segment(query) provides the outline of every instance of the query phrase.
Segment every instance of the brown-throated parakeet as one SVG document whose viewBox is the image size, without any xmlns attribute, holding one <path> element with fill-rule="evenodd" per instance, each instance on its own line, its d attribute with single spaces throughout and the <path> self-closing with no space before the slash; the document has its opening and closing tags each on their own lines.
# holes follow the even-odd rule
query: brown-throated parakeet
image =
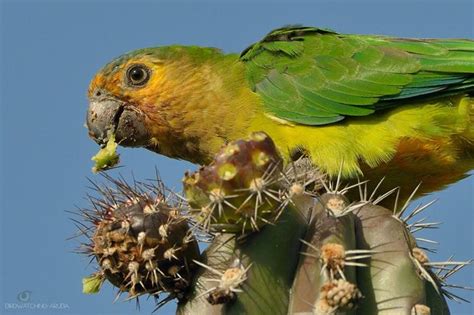
<svg viewBox="0 0 474 315">
<path fill-rule="evenodd" d="M 263 130 L 272 137 L 282 152 L 287 152 L 287 158 L 299 151 L 306 153 L 321 170 L 331 175 L 337 174 L 342 164 L 342 174 L 346 180 L 363 174 L 364 178 L 378 180 L 384 176 L 391 187 L 400 186 L 402 198 L 410 193 L 414 186 L 423 181 L 419 194 L 430 192 L 463 178 L 474 166 L 474 41 L 465 39 L 411 39 L 366 35 L 339 34 L 327 29 L 295 26 L 277 29 L 239 54 L 224 54 L 219 49 L 190 46 L 174 46 L 140 49 L 117 58 L 100 70 L 91 82 L 88 93 L 90 104 L 87 120 L 90 136 L 100 144 L 107 143 L 108 131 L 113 131 L 118 143 L 124 146 L 143 147 L 167 156 L 202 164 L 210 161 L 213 155 L 224 143 L 247 135 L 251 132 Z"/>
</svg>

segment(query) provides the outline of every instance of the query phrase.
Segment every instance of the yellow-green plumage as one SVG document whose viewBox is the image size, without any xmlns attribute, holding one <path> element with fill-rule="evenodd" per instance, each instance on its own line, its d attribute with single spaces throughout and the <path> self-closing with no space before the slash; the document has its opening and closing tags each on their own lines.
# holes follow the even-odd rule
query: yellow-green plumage
<svg viewBox="0 0 474 315">
<path fill-rule="evenodd" d="M 331 175 L 336 175 L 342 166 L 342 175 L 347 179 L 362 175 L 377 181 L 384 175 L 390 187 L 403 186 L 402 197 L 420 181 L 424 182 L 421 192 L 430 192 L 462 178 L 474 165 L 474 100 L 470 95 L 474 90 L 474 43 L 468 40 L 415 40 L 353 35 L 340 35 L 331 31 L 312 28 L 296 27 L 275 30 L 260 42 L 248 48 L 240 55 L 225 55 L 216 49 L 178 46 L 145 49 L 125 55 L 105 67 L 91 83 L 90 93 L 100 88 L 132 105 L 146 117 L 146 125 L 150 133 L 149 149 L 173 157 L 200 163 L 207 163 L 224 142 L 246 136 L 249 132 L 262 130 L 268 133 L 287 157 L 297 149 L 304 150 L 321 169 Z M 123 80 L 125 70 L 135 64 L 142 64 L 151 69 L 150 79 L 144 87 L 129 88 Z"/>
<path fill-rule="evenodd" d="M 423 182 L 419 193 L 427 193 L 441 188 L 464 177 L 464 174 L 474 167 L 474 137 L 472 125 L 474 121 L 474 102 L 472 98 L 460 96 L 426 103 L 419 103 L 393 110 L 376 117 L 366 117 L 354 119 L 341 124 L 317 127 L 295 125 L 289 126 L 277 123 L 262 115 L 253 122 L 251 130 L 265 130 L 276 142 L 283 152 L 290 152 L 291 148 L 302 147 L 307 151 L 316 165 L 332 176 L 336 176 L 342 167 L 343 176 L 347 178 L 364 177 L 376 182 L 385 177 L 386 188 L 393 188 L 398 186 L 402 187 L 402 198 L 407 197 L 418 183 Z"/>
</svg>

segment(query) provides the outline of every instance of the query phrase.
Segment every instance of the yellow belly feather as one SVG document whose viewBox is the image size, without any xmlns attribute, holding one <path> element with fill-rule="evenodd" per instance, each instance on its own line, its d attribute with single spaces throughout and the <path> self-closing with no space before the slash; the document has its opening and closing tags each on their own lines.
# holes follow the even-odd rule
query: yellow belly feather
<svg viewBox="0 0 474 315">
<path fill-rule="evenodd" d="M 427 193 L 441 188 L 462 178 L 474 165 L 474 99 L 467 96 L 458 96 L 430 102 L 407 105 L 380 114 L 359 118 L 351 118 L 341 124 L 316 127 L 284 124 L 275 120 L 270 116 L 260 115 L 251 123 L 251 131 L 264 130 L 272 137 L 283 153 L 288 152 L 297 147 L 301 147 L 309 153 L 314 163 L 331 176 L 337 176 L 343 160 L 342 175 L 347 179 L 359 176 L 377 183 L 382 177 L 386 177 L 386 188 L 402 187 L 402 199 L 410 194 L 412 189 L 421 181 L 423 182 L 419 193 Z"/>
</svg>

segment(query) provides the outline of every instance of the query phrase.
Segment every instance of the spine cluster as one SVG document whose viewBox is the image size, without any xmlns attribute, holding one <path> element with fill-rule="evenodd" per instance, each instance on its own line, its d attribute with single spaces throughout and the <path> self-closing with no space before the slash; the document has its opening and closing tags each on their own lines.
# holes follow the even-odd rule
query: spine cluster
<svg viewBox="0 0 474 315">
<path fill-rule="evenodd" d="M 87 218 L 89 225 L 84 231 L 90 240 L 84 246 L 84 251 L 97 261 L 98 272 L 92 277 L 99 281 L 107 280 L 119 289 L 119 293 L 127 292 L 130 299 L 144 294 L 148 294 L 156 297 L 161 293 L 167 293 L 170 297 L 183 298 L 192 280 L 192 276 L 196 266 L 193 260 L 199 258 L 199 251 L 197 242 L 179 206 L 173 206 L 168 203 L 162 191 L 157 187 L 150 191 L 151 187 L 136 182 L 134 187 L 128 185 L 123 181 L 108 178 L 113 187 L 95 187 L 102 194 L 101 198 L 91 198 L 92 209 L 82 209 L 82 215 Z"/>
<path fill-rule="evenodd" d="M 164 302 L 174 298 L 179 299 L 178 314 L 424 314 L 449 314 L 446 298 L 457 301 L 465 300 L 452 292 L 451 288 L 464 288 L 449 284 L 449 278 L 472 261 L 457 261 L 431 262 L 422 243 L 433 242 L 416 236 L 419 231 L 438 225 L 415 217 L 431 205 L 419 206 L 407 215 L 409 201 L 401 208 L 388 209 L 379 205 L 383 199 L 396 193 L 397 188 L 382 194 L 367 191 L 366 182 L 346 183 L 341 178 L 331 179 L 320 173 L 307 158 L 285 164 L 273 142 L 266 134 L 258 132 L 245 139 L 229 143 L 219 151 L 212 163 L 186 175 L 183 180 L 185 198 L 168 196 L 163 184 L 136 183 L 132 185 L 106 176 L 110 184 L 95 187 L 100 197 L 90 197 L 92 207 L 80 212 L 86 223 L 78 223 L 80 230 L 88 239 L 83 250 L 97 262 L 97 272 L 84 280 L 85 293 L 96 293 L 105 279 L 132 298 L 145 294 L 156 297 L 161 293 L 169 294 Z M 201 254 L 197 242 L 198 237 L 211 243 Z M 354 190 L 360 192 L 359 200 L 349 200 L 347 195 L 354 196 Z"/>
</svg>

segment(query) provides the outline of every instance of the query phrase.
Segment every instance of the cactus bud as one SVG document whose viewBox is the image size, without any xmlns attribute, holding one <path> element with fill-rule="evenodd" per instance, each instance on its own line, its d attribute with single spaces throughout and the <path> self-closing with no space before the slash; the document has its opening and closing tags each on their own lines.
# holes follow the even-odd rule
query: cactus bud
<svg viewBox="0 0 474 315">
<path fill-rule="evenodd" d="M 337 310 L 351 310 L 355 308 L 359 299 L 362 298 L 362 294 L 355 285 L 346 281 L 342 279 L 337 279 L 324 284 L 321 289 L 320 293 L 320 297 L 315 306 L 315 314 L 333 314 Z"/>
<path fill-rule="evenodd" d="M 200 262 L 195 261 L 196 264 L 208 270 L 215 275 L 219 276 L 220 280 L 214 279 L 205 279 L 209 282 L 217 282 L 217 285 L 201 294 L 202 295 L 208 294 L 207 299 L 208 302 L 213 305 L 218 304 L 224 304 L 234 300 L 236 292 L 243 292 L 239 287 L 247 278 L 247 271 L 251 268 L 251 263 L 248 267 L 244 267 L 241 263 L 239 259 L 236 259 L 231 266 L 222 272 L 215 269 Z"/>
<path fill-rule="evenodd" d="M 192 212 L 196 221 L 207 230 L 211 227 L 215 230 L 240 231 L 258 230 L 262 225 L 276 217 L 281 201 L 278 183 L 282 168 L 282 161 L 272 140 L 264 133 L 252 133 L 249 139 L 235 141 L 223 147 L 209 166 L 203 167 L 193 174 L 187 174 L 183 180 L 186 197 L 193 208 Z"/>
</svg>

